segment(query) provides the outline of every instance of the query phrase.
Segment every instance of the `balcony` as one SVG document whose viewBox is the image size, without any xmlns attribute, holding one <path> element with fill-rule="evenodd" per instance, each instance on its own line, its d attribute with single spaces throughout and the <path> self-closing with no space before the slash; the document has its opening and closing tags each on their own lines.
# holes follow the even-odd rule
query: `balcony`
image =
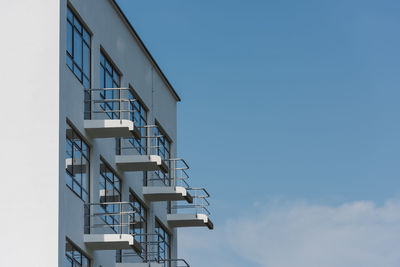
<svg viewBox="0 0 400 267">
<path fill-rule="evenodd" d="M 142 253 L 142 248 L 140 242 L 137 241 L 133 232 L 133 228 L 136 222 L 135 217 L 136 213 L 134 209 L 133 203 L 127 202 L 104 202 L 100 203 L 93 203 L 85 204 L 85 227 L 84 242 L 87 248 L 91 250 L 112 250 L 127 249 L 136 253 Z"/>
<path fill-rule="evenodd" d="M 210 205 L 209 201 L 207 200 L 210 196 L 206 189 L 202 188 L 191 188 L 187 190 L 192 194 L 193 200 L 193 204 L 181 204 L 179 203 L 172 206 L 172 208 L 175 212 L 167 215 L 167 219 L 169 226 L 174 228 L 179 227 L 206 227 L 211 230 L 215 227 L 209 217 L 210 213 L 207 207 Z"/>
<path fill-rule="evenodd" d="M 151 176 L 147 181 L 152 184 L 144 187 L 143 188 L 143 195 L 145 199 L 151 202 L 164 201 L 186 201 L 189 203 L 193 203 L 193 199 L 190 193 L 187 189 L 189 188 L 187 181 L 189 178 L 187 171 L 189 167 L 185 160 L 178 158 L 174 159 L 168 159 L 169 165 L 170 166 L 168 174 L 160 176 L 160 175 L 156 173 L 150 174 Z"/>
<path fill-rule="evenodd" d="M 160 171 L 164 173 L 168 173 L 169 167 L 165 159 L 160 155 L 158 141 L 161 135 L 156 134 L 157 125 L 145 125 L 140 127 L 141 132 L 140 137 L 135 140 L 131 138 L 122 138 L 120 141 L 119 155 L 117 155 L 115 161 L 120 170 L 129 172 L 144 171 Z"/>
<path fill-rule="evenodd" d="M 136 101 L 134 98 L 130 88 L 102 88 L 100 89 L 89 89 L 85 91 L 85 114 L 84 127 L 87 134 L 93 138 L 110 138 L 127 137 L 140 138 L 140 131 L 135 125 L 135 118 L 132 104 Z"/>
<path fill-rule="evenodd" d="M 168 167 L 164 161 L 162 160 L 160 156 L 156 155 L 116 155 L 116 165 L 123 171 L 131 172 L 140 171 L 155 171 L 159 170 L 165 173 L 168 172 Z"/>
<path fill-rule="evenodd" d="M 142 247 L 144 248 L 142 253 L 140 254 L 128 251 L 123 251 L 122 254 L 121 263 L 116 263 L 116 267 L 173 267 L 190 267 L 187 261 L 183 259 L 176 259 L 170 258 L 168 250 L 165 250 L 165 241 L 161 234 L 153 233 L 140 234 L 143 238 L 141 244 Z"/>
</svg>

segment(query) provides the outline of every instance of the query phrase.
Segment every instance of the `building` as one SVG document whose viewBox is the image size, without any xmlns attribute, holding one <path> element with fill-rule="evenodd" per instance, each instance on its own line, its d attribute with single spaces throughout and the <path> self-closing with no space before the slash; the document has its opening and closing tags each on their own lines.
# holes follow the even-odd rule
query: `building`
<svg viewBox="0 0 400 267">
<path fill-rule="evenodd" d="M 95 267 L 188 266 L 187 262 L 178 258 L 177 227 L 198 227 L 213 228 L 207 207 L 209 196 L 205 188 L 188 185 L 188 164 L 177 153 L 177 104 L 180 98 L 114 0 L 21 0 L 2 3 L 0 20 L 3 35 L 1 47 L 4 112 L 1 117 L 2 133 L 1 149 L 3 189 L 1 200 L 3 204 L 0 266 L 91 266 Z M 193 177 L 191 183 L 202 184 Z"/>
</svg>

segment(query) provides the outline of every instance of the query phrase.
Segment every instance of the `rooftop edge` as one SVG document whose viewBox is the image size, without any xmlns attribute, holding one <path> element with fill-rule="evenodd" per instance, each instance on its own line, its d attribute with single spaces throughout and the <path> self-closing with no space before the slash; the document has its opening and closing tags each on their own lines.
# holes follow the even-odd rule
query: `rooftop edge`
<svg viewBox="0 0 400 267">
<path fill-rule="evenodd" d="M 131 31 L 133 35 L 138 41 L 140 46 L 144 51 L 145 53 L 149 58 L 151 62 L 162 77 L 162 78 L 167 85 L 167 86 L 177 101 L 178 102 L 182 101 L 181 100 L 181 99 L 163 72 L 160 67 L 157 63 L 136 31 L 117 2 L 116 0 L 110 0 L 110 1 L 116 9 L 119 14 L 126 24 Z"/>
</svg>

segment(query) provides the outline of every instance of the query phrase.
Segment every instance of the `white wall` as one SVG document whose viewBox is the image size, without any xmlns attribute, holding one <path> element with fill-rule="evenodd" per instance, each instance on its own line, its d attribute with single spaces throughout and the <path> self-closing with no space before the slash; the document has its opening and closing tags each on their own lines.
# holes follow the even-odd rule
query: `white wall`
<svg viewBox="0 0 400 267">
<path fill-rule="evenodd" d="M 65 0 L 24 0 L 12 1 L 0 0 L 0 30 L 1 34 L 0 51 L 1 64 L 0 69 L 2 99 L 0 121 L 1 128 L 0 137 L 0 150 L 2 191 L 0 195 L 1 207 L 0 234 L 0 266 L 13 266 L 52 267 L 60 265 L 63 259 L 59 257 L 58 234 L 59 170 L 59 50 L 60 2 Z"/>
</svg>

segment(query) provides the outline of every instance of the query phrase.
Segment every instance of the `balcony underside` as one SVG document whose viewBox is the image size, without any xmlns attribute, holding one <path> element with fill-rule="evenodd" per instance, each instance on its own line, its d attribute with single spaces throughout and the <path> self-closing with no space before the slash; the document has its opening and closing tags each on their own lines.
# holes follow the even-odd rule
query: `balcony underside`
<svg viewBox="0 0 400 267">
<path fill-rule="evenodd" d="M 110 250 L 129 249 L 133 249 L 136 253 L 141 253 L 142 248 L 139 242 L 135 240 L 133 235 L 127 234 L 84 234 L 84 240 L 85 244 L 89 249 L 94 250 Z"/>
<path fill-rule="evenodd" d="M 129 120 L 110 119 L 110 120 L 84 120 L 84 126 L 87 133 L 89 135 L 93 138 L 115 138 L 119 137 L 132 138 L 139 138 L 140 134 L 137 128 L 134 127 L 134 123 Z"/>
<path fill-rule="evenodd" d="M 73 158 L 75 159 L 70 158 L 66 158 L 65 160 L 66 162 L 66 166 L 67 170 L 71 173 L 86 173 L 87 171 L 86 164 L 85 160 L 84 162 L 81 158 Z"/>
<path fill-rule="evenodd" d="M 163 265 L 159 263 L 150 262 L 148 263 L 116 263 L 116 267 L 162 267 Z"/>
<path fill-rule="evenodd" d="M 143 195 L 147 200 L 156 202 L 157 201 L 178 201 L 185 200 L 189 203 L 193 203 L 193 199 L 189 192 L 183 187 L 179 186 L 167 186 L 169 187 L 163 186 L 158 187 L 154 186 L 149 186 L 147 187 L 143 187 Z"/>
<path fill-rule="evenodd" d="M 155 171 L 159 170 L 165 173 L 169 172 L 168 171 L 168 167 L 164 161 L 162 160 L 160 156 L 156 155 L 117 155 L 116 158 L 116 164 L 121 170 L 126 171 Z"/>
<path fill-rule="evenodd" d="M 203 214 L 167 214 L 167 219 L 169 226 L 174 227 L 172 228 L 179 227 L 208 227 L 211 231 L 213 228 L 213 224 L 212 222 L 207 215 Z"/>
</svg>

